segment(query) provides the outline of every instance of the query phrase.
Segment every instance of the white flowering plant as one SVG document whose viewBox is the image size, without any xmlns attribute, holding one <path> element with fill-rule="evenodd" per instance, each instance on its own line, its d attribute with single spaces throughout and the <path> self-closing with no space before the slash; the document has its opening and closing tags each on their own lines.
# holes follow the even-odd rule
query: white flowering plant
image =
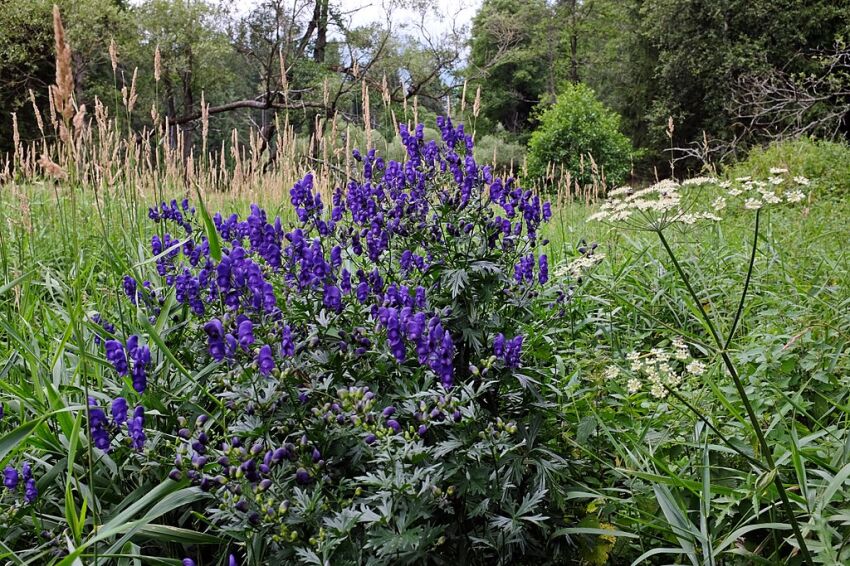
<svg viewBox="0 0 850 566">
<path fill-rule="evenodd" d="M 644 351 L 633 351 L 627 355 L 622 367 L 616 363 L 604 369 L 605 380 L 620 380 L 628 396 L 635 397 L 645 390 L 658 402 L 672 396 L 694 414 L 702 424 L 716 434 L 728 449 L 742 457 L 765 477 L 765 484 L 772 484 L 778 498 L 776 503 L 793 534 L 793 541 L 804 562 L 811 563 L 812 559 L 782 472 L 778 467 L 755 406 L 739 371 L 729 352 L 742 318 L 757 255 L 761 214 L 766 207 L 781 205 L 796 206 L 808 200 L 809 179 L 798 175 L 793 177 L 785 167 L 773 167 L 766 178 L 760 179 L 744 176 L 723 180 L 712 177 L 699 177 L 679 182 L 669 179 L 641 189 L 626 187 L 613 190 L 597 212 L 588 220 L 603 222 L 618 228 L 656 234 L 690 303 L 688 310 L 696 315 L 703 330 L 708 335 L 701 346 L 704 357 L 693 357 L 684 337 L 674 336 L 669 350 L 655 344 Z M 710 299 L 696 289 L 666 234 L 671 226 L 683 230 L 699 223 L 716 223 L 722 220 L 721 213 L 755 213 L 753 241 L 743 289 L 731 322 L 723 335 L 715 313 L 710 311 Z M 698 379 L 710 370 L 712 361 L 719 361 L 734 385 L 734 389 L 742 403 L 751 438 L 758 449 L 756 457 L 742 450 L 738 440 L 725 435 L 699 407 L 687 399 L 687 393 L 681 390 L 683 383 L 691 382 L 695 389 L 699 386 Z"/>
</svg>

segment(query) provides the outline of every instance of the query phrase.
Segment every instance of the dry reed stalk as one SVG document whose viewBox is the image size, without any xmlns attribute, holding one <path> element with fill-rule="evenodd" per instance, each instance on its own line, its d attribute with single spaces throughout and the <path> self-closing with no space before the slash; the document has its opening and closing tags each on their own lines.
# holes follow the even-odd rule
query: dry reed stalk
<svg viewBox="0 0 850 566">
<path fill-rule="evenodd" d="M 366 144 L 367 148 L 372 148 L 372 130 L 369 97 L 369 89 L 367 84 L 364 80 L 362 83 L 362 94 L 363 114 L 363 118 L 365 133 Z"/>
<path fill-rule="evenodd" d="M 33 110 L 36 120 L 37 126 L 41 134 L 43 141 L 45 137 L 45 133 L 43 120 L 42 115 L 37 105 L 34 93 L 32 89 L 29 89 L 29 97 Z"/>
<path fill-rule="evenodd" d="M 467 82 L 468 81 L 464 80 L 462 92 L 460 110 L 462 116 L 465 112 L 466 102 L 467 86 Z"/>
<path fill-rule="evenodd" d="M 49 86 L 48 91 L 49 111 L 50 113 L 51 123 L 55 131 L 57 128 L 57 124 L 58 124 L 56 112 L 53 92 L 53 88 Z"/>
<path fill-rule="evenodd" d="M 396 116 L 394 112 L 391 108 L 390 112 L 393 125 L 393 131 L 395 135 L 398 135 L 399 131 L 398 120 L 397 122 Z"/>
<path fill-rule="evenodd" d="M 65 38 L 65 32 L 58 6 L 54 4 L 53 11 L 53 18 L 56 64 L 56 81 L 53 96 L 57 111 L 67 123 L 73 117 L 73 103 L 74 83 L 72 71 L 70 47 Z"/>
<path fill-rule="evenodd" d="M 117 50 L 117 46 L 113 38 L 111 38 L 109 48 L 109 55 L 112 69 L 114 78 L 117 74 L 118 58 Z"/>
<path fill-rule="evenodd" d="M 157 43 L 155 50 L 154 57 L 154 78 L 156 83 L 160 82 L 162 69 L 161 64 L 161 52 L 160 47 Z"/>
<path fill-rule="evenodd" d="M 205 101 L 205 94 L 202 90 L 201 97 L 201 113 L 202 135 L 202 150 L 201 155 L 202 163 L 206 161 L 207 155 L 207 148 L 209 128 L 209 106 Z"/>
<path fill-rule="evenodd" d="M 479 116 L 481 105 L 481 89 L 480 85 L 478 85 L 473 105 L 473 117 L 477 118 Z"/>
<path fill-rule="evenodd" d="M 79 108 L 74 116 L 73 121 L 73 126 L 79 136 L 85 125 L 86 109 L 86 105 L 84 104 L 79 107 Z"/>
<path fill-rule="evenodd" d="M 350 129 L 350 125 L 346 124 L 345 145 L 345 172 L 346 178 L 351 178 L 351 164 Z"/>
<path fill-rule="evenodd" d="M 66 122 L 70 120 L 74 112 L 72 100 L 74 93 L 74 78 L 71 68 L 71 48 L 65 38 L 65 28 L 62 24 L 62 17 L 59 12 L 59 6 L 53 4 L 53 36 L 56 46 L 56 83 L 53 97 L 57 112 L 62 115 Z"/>
<path fill-rule="evenodd" d="M 385 107 L 389 107 L 391 100 L 391 95 L 390 93 L 387 79 L 386 74 L 383 74 L 382 83 L 382 99 Z"/>
<path fill-rule="evenodd" d="M 11 115 L 12 119 L 13 137 L 13 144 L 14 148 L 13 157 L 14 161 L 20 161 L 23 157 L 23 149 L 21 146 L 21 140 L 19 132 L 17 116 L 16 112 L 12 112 Z"/>
</svg>

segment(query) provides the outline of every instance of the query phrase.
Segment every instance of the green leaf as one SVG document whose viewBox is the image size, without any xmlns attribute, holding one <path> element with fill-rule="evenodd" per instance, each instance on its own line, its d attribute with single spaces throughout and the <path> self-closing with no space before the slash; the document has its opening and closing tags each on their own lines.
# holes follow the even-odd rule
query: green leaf
<svg viewBox="0 0 850 566">
<path fill-rule="evenodd" d="M 208 212 L 200 192 L 200 190 L 196 190 L 199 208 L 204 224 L 209 246 L 210 254 L 211 258 L 217 262 L 221 261 L 222 254 L 219 236 L 214 224 Z"/>
<path fill-rule="evenodd" d="M 44 417 L 24 423 L 0 438 L 0 464 L 4 461 L 8 454 L 16 448 L 20 442 L 27 438 L 38 425 L 40 425 Z"/>
</svg>

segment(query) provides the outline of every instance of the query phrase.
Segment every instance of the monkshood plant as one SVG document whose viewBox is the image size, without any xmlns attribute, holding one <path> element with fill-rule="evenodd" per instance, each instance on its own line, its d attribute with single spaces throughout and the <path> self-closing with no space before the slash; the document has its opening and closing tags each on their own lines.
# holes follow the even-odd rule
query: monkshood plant
<svg viewBox="0 0 850 566">
<path fill-rule="evenodd" d="M 290 190 L 296 221 L 287 226 L 254 204 L 246 219 L 197 211 L 186 201 L 159 204 L 148 215 L 159 228 L 151 240 L 153 273 L 128 273 L 123 287 L 145 330 L 126 335 L 101 318 L 91 324 L 116 374 L 126 377 L 128 398 L 91 398 L 88 427 L 97 450 L 106 453 L 119 449 L 156 463 L 174 482 L 190 482 L 207 495 L 177 519 L 178 526 L 206 531 L 231 542 L 235 561 L 253 564 L 511 563 L 533 559 L 557 563 L 576 553 L 568 537 L 553 535 L 571 523 L 569 464 L 544 442 L 557 419 L 555 398 L 562 393 L 544 335 L 575 290 L 567 277 L 551 282 L 540 226 L 552 216 L 549 203 L 474 162 L 472 137 L 446 119 L 439 119 L 442 141 L 423 139 L 423 127 L 399 129 L 408 154 L 405 162 L 386 161 L 373 151 L 353 153 L 363 170 L 325 204 L 308 175 Z M 209 563 L 215 549 L 185 547 L 186 559 Z M 145 444 L 153 429 L 158 431 L 156 450 Z"/>
</svg>

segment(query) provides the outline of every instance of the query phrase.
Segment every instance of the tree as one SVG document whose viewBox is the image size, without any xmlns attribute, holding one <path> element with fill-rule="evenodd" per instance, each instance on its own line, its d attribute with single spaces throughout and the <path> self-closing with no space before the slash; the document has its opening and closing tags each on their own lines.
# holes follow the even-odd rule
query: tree
<svg viewBox="0 0 850 566">
<path fill-rule="evenodd" d="M 552 13 L 544 0 L 532 0 L 522 4 L 509 0 L 486 0 L 474 19 L 471 32 L 470 73 L 474 83 L 481 86 L 481 98 L 482 116 L 494 126 L 498 124 L 515 134 L 527 131 L 534 108 L 543 97 L 553 80 L 549 75 L 552 46 L 547 43 L 546 34 Z"/>
<path fill-rule="evenodd" d="M 850 20 L 850 2 L 846 0 L 755 0 L 750 2 L 689 0 L 646 0 L 641 7 L 641 32 L 658 53 L 655 68 L 656 86 L 647 119 L 654 127 L 655 138 L 661 142 L 667 117 L 672 116 L 676 125 L 676 143 L 683 144 L 702 138 L 704 130 L 711 137 L 732 140 L 742 133 L 728 104 L 742 76 L 764 73 L 771 69 L 783 69 L 791 73 L 812 71 L 812 60 L 795 56 L 801 51 L 830 48 L 839 34 L 847 31 Z"/>
<path fill-rule="evenodd" d="M 20 138 L 24 141 L 37 139 L 41 136 L 32 106 L 32 99 L 40 109 L 48 108 L 47 90 L 55 75 L 52 11 L 54 0 L 13 1 L 5 2 L 0 13 L 0 106 L 3 110 L 3 116 L 0 120 L 0 152 L 10 151 L 13 139 L 9 113 L 16 112 Z M 105 92 L 104 83 L 112 83 L 111 74 L 107 80 L 109 39 L 115 35 L 122 36 L 128 32 L 128 14 L 119 0 L 56 0 L 65 17 L 67 36 L 73 46 L 74 79 L 78 104 L 90 102 L 96 94 Z"/>
</svg>

